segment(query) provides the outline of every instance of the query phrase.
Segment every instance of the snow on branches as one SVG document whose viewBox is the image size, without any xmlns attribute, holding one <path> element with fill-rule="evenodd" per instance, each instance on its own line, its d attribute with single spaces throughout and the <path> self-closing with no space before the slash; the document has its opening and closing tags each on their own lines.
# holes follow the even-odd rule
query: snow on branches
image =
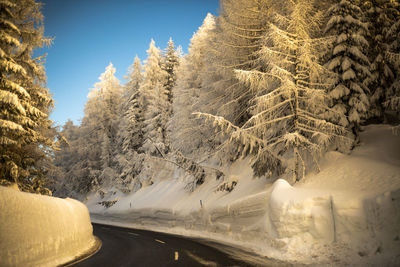
<svg viewBox="0 0 400 267">
<path fill-rule="evenodd" d="M 223 118 L 209 114 L 198 113 L 198 115 L 213 121 L 214 125 L 222 128 L 224 133 L 228 133 L 230 141 L 235 140 L 244 146 L 244 152 L 248 148 L 250 153 L 256 151 L 259 158 L 261 152 L 268 152 L 262 154 L 266 159 L 267 168 L 271 173 L 284 165 L 289 165 L 287 159 L 293 160 L 292 168 L 294 180 L 298 181 L 304 176 L 306 168 L 306 154 L 310 155 L 312 160 L 316 162 L 319 155 L 335 140 L 349 140 L 343 136 L 348 134 L 345 128 L 323 120 L 323 114 L 330 109 L 326 104 L 328 99 L 324 89 L 329 85 L 323 81 L 328 72 L 319 63 L 319 55 L 321 55 L 321 49 L 328 40 L 323 38 L 317 39 L 312 38 L 314 31 L 320 26 L 321 13 L 316 11 L 311 1 L 299 0 L 284 6 L 277 10 L 269 25 L 269 29 L 262 37 L 261 41 L 262 47 L 257 53 L 259 65 L 250 70 L 235 70 L 236 76 L 239 81 L 249 86 L 254 93 L 254 97 L 250 101 L 251 105 L 250 109 L 251 117 L 239 128 Z M 288 157 L 288 153 L 293 155 Z"/>
</svg>

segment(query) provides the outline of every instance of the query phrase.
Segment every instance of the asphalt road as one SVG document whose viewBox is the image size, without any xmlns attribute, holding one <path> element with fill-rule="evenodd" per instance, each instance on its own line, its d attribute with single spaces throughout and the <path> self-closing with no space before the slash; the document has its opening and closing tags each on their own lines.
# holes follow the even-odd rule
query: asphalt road
<svg viewBox="0 0 400 267">
<path fill-rule="evenodd" d="M 206 244 L 199 239 L 193 239 L 167 234 L 149 231 L 94 224 L 93 223 L 94 234 L 102 240 L 102 248 L 93 256 L 72 266 L 78 267 L 95 266 L 110 266 L 114 267 L 125 266 L 188 266 L 192 267 L 199 266 L 267 266 L 277 265 L 277 262 L 270 262 L 262 260 L 262 264 L 250 263 L 237 258 L 234 248 L 215 243 Z M 224 252 L 224 246 L 228 252 Z M 243 252 L 238 253 L 243 256 Z M 215 248 L 219 246 L 219 249 Z"/>
</svg>

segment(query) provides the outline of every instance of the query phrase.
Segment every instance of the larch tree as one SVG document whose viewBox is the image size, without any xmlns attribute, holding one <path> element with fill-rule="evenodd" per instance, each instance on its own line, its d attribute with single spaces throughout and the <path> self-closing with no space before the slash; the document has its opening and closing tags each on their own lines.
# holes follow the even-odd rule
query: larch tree
<svg viewBox="0 0 400 267">
<path fill-rule="evenodd" d="M 220 3 L 220 15 L 216 19 L 216 25 L 214 33 L 210 33 L 209 44 L 210 48 L 206 58 L 207 71 L 203 73 L 203 93 L 204 97 L 200 97 L 201 105 L 210 113 L 223 116 L 236 124 L 241 125 L 249 118 L 248 109 L 249 106 L 248 101 L 252 97 L 252 93 L 246 85 L 239 82 L 235 74 L 234 70 L 238 68 L 243 69 L 249 69 L 254 67 L 255 52 L 260 49 L 260 40 L 262 35 L 266 29 L 266 21 L 268 14 L 264 1 L 252 0 L 222 0 Z"/>
<path fill-rule="evenodd" d="M 351 129 L 357 137 L 361 121 L 365 119 L 369 105 L 368 95 L 369 91 L 365 83 L 366 79 L 371 75 L 369 69 L 370 64 L 367 55 L 369 45 L 366 37 L 368 33 L 368 24 L 361 19 L 365 18 L 362 9 L 350 0 L 341 0 L 330 7 L 327 13 L 329 18 L 324 30 L 327 36 L 331 36 L 332 44 L 327 56 L 327 60 L 326 67 L 335 74 L 333 86 L 327 90 L 332 102 L 331 104 L 332 110 L 327 117 L 334 122 Z"/>
<path fill-rule="evenodd" d="M 308 160 L 316 161 L 318 157 L 328 146 L 336 138 L 347 140 L 343 135 L 347 133 L 345 128 L 326 121 L 321 117 L 329 108 L 326 103 L 328 98 L 325 91 L 328 84 L 324 83 L 326 71 L 324 67 L 319 64 L 319 56 L 326 45 L 326 40 L 322 38 L 316 38 L 322 14 L 315 9 L 315 2 L 306 0 L 282 1 L 278 3 L 271 3 L 271 7 L 277 6 L 269 24 L 269 28 L 263 36 L 261 49 L 257 52 L 259 64 L 263 64 L 264 68 L 260 69 L 245 70 L 237 69 L 236 74 L 239 81 L 250 87 L 256 95 L 251 101 L 252 105 L 250 109 L 252 116 L 240 127 L 235 125 L 221 117 L 203 114 L 198 114 L 211 120 L 227 134 L 231 140 L 243 144 L 241 152 L 244 156 L 250 153 L 255 155 L 254 167 L 257 175 L 282 173 L 285 166 L 292 170 L 293 178 L 296 182 L 304 177 Z M 257 166 L 261 161 L 264 166 Z"/>
<path fill-rule="evenodd" d="M 7 181 L 17 183 L 24 191 L 50 193 L 42 188 L 46 182 L 46 174 L 51 166 L 50 156 L 55 146 L 54 140 L 56 133 L 52 128 L 52 123 L 48 116 L 53 106 L 53 101 L 46 85 L 46 77 L 43 65 L 43 57 L 33 58 L 33 50 L 44 45 L 49 45 L 51 40 L 43 37 L 43 17 L 40 10 L 41 5 L 33 0 L 8 0 L 0 2 L 0 104 L 0 175 Z"/>
</svg>

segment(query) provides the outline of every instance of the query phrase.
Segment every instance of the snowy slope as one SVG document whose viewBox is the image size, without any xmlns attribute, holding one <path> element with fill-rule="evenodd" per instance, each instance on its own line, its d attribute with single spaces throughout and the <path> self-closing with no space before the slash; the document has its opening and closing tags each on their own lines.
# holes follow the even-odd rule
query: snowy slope
<svg viewBox="0 0 400 267">
<path fill-rule="evenodd" d="M 105 199 L 117 200 L 116 204 L 107 209 L 97 203 L 103 200 L 97 195 L 92 195 L 87 201 L 93 220 L 115 224 L 171 232 L 180 234 L 206 237 L 244 247 L 262 255 L 287 260 L 294 263 L 341 264 L 382 264 L 395 265 L 400 263 L 400 137 L 392 135 L 390 127 L 383 125 L 370 125 L 361 135 L 361 144 L 349 155 L 332 152 L 327 153 L 321 163 L 321 172 L 308 174 L 305 180 L 292 186 L 282 178 L 274 182 L 252 177 L 252 171 L 247 161 L 236 162 L 225 171 L 227 179 L 239 183 L 232 192 L 220 191 L 215 190 L 222 182 L 210 178 L 192 193 L 185 191 L 185 179 L 180 171 L 166 168 L 160 172 L 154 184 L 129 195 L 108 193 Z"/>
<path fill-rule="evenodd" d="M 87 208 L 81 203 L 75 200 L 69 199 L 64 199 L 21 192 L 15 189 L 0 186 L 0 266 L 56 266 L 73 260 L 80 255 L 87 253 L 96 248 L 99 244 L 92 234 L 92 227 Z"/>
</svg>

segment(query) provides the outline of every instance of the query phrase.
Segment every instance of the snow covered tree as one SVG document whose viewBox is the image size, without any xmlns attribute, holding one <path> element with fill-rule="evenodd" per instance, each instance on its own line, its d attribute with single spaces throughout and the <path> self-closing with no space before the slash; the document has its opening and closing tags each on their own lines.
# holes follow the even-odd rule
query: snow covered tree
<svg viewBox="0 0 400 267">
<path fill-rule="evenodd" d="M 215 31 L 209 33 L 210 47 L 209 51 L 206 56 L 206 62 L 207 70 L 202 77 L 203 83 L 202 94 L 206 97 L 200 97 L 200 105 L 204 106 L 208 113 L 216 115 L 220 115 L 241 126 L 249 117 L 248 110 L 249 104 L 249 100 L 252 96 L 252 91 L 244 84 L 239 82 L 235 74 L 234 70 L 238 68 L 243 69 L 249 69 L 254 67 L 254 53 L 260 49 L 260 39 L 263 33 L 266 29 L 266 22 L 269 16 L 268 7 L 264 1 L 252 0 L 222 0 L 220 3 L 220 16 L 217 18 Z"/>
<path fill-rule="evenodd" d="M 119 140 L 119 149 L 117 157 L 119 167 L 119 182 L 123 190 L 130 184 L 131 184 L 134 178 L 140 171 L 142 158 L 138 153 L 139 148 L 142 146 L 143 140 L 143 135 L 142 131 L 143 123 L 143 111 L 144 107 L 139 105 L 139 88 L 143 79 L 142 68 L 140 59 L 136 56 L 133 64 L 129 67 L 129 71 L 126 77 L 127 81 L 124 87 L 124 98 L 126 101 L 120 111 L 122 115 L 120 123 L 118 136 Z"/>
<path fill-rule="evenodd" d="M 268 30 L 263 36 L 261 49 L 257 52 L 259 63 L 264 68 L 257 68 L 249 70 L 236 69 L 237 78 L 255 92 L 255 96 L 252 100 L 253 105 L 250 109 L 252 116 L 241 126 L 236 126 L 223 118 L 207 114 L 198 114 L 210 120 L 228 134 L 231 140 L 242 144 L 241 151 L 243 155 L 252 154 L 256 156 L 253 167 L 258 175 L 266 174 L 281 173 L 285 164 L 292 162 L 293 179 L 297 181 L 304 177 L 308 158 L 315 161 L 321 152 L 336 138 L 346 140 L 343 136 L 346 132 L 345 128 L 333 124 L 322 119 L 322 115 L 329 109 L 326 103 L 327 97 L 325 90 L 328 85 L 324 81 L 326 71 L 319 63 L 319 56 L 326 43 L 322 38 L 312 38 L 319 35 L 318 31 L 322 14 L 315 10 L 314 2 L 306 0 L 281 1 L 275 11 Z M 262 162 L 264 166 L 258 166 Z"/>
<path fill-rule="evenodd" d="M 127 81 L 124 87 L 123 99 L 125 99 L 125 102 L 122 106 L 121 111 L 122 115 L 120 127 L 120 133 L 122 145 L 122 151 L 126 151 L 130 149 L 136 150 L 141 146 L 142 135 L 141 131 L 143 118 L 142 110 L 143 112 L 143 107 L 139 106 L 139 88 L 143 79 L 142 66 L 139 58 L 136 56 L 133 64 L 129 67 L 129 71 L 128 76 L 124 77 L 128 80 Z"/>
<path fill-rule="evenodd" d="M 101 142 L 102 152 L 101 156 L 103 171 L 108 168 L 113 168 L 115 165 L 115 160 L 114 158 L 117 146 L 118 121 L 121 101 L 121 86 L 119 80 L 114 75 L 116 70 L 111 63 L 106 67 L 105 73 L 104 71 L 99 78 L 99 82 L 95 84 L 95 88 L 93 90 L 97 91 L 99 99 L 98 103 L 100 110 L 101 119 L 100 124 L 102 127 L 102 144 Z"/>
<path fill-rule="evenodd" d="M 389 48 L 386 54 L 385 59 L 389 61 L 393 65 L 395 77 L 393 82 L 386 92 L 386 100 L 384 106 L 387 111 L 393 111 L 395 112 L 394 116 L 397 117 L 397 123 L 400 118 L 400 3 L 394 2 L 398 4 L 394 6 L 399 10 L 396 16 L 395 23 L 392 25 L 387 33 L 386 39 L 389 41 Z M 394 126 L 394 132 L 400 136 L 400 125 Z"/>
<path fill-rule="evenodd" d="M 202 25 L 193 36 L 188 49 L 189 53 L 183 57 L 177 71 L 177 83 L 173 90 L 173 94 L 174 100 L 172 104 L 173 112 L 171 120 L 169 124 L 172 146 L 180 151 L 185 155 L 195 156 L 192 153 L 204 149 L 209 149 L 209 144 L 214 138 L 210 133 L 210 129 L 191 113 L 202 110 L 198 103 L 202 89 L 203 76 L 206 70 L 205 59 L 210 49 L 209 44 L 210 31 L 215 30 L 215 17 L 209 13 L 204 20 Z"/>
<path fill-rule="evenodd" d="M 175 86 L 176 82 L 176 69 L 179 64 L 179 56 L 175 48 L 174 42 L 173 41 L 171 37 L 168 42 L 168 46 L 164 52 L 163 59 L 162 68 L 167 72 L 166 81 L 165 80 L 164 86 L 167 92 L 169 102 L 172 102 L 172 88 Z"/>
<path fill-rule="evenodd" d="M 46 81 L 45 72 L 42 62 L 43 57 L 33 58 L 33 50 L 44 45 L 49 45 L 52 41 L 43 37 L 43 17 L 40 11 L 40 4 L 32 0 L 8 0 L 0 2 L 0 103 L 0 176 L 10 182 L 16 182 L 23 190 L 36 192 L 40 192 L 46 180 L 45 176 L 51 164 L 50 155 L 54 146 L 54 140 L 56 132 L 52 130 L 52 122 L 48 119 L 48 115 L 53 105 L 53 101 L 45 85 Z"/>
<path fill-rule="evenodd" d="M 68 120 L 63 126 L 60 133 L 62 137 L 60 141 L 59 150 L 55 151 L 54 156 L 54 164 L 58 171 L 54 174 L 54 178 L 53 192 L 55 196 L 62 197 L 70 196 L 74 193 L 71 192 L 77 191 L 77 188 L 74 188 L 76 179 L 81 177 L 75 171 L 74 167 L 76 167 L 81 160 L 78 152 L 79 146 L 78 142 L 80 137 L 80 129 L 78 126 L 74 125 L 72 121 Z"/>
<path fill-rule="evenodd" d="M 368 44 L 366 37 L 368 33 L 368 24 L 361 20 L 364 18 L 364 14 L 360 8 L 350 0 L 341 0 L 330 7 L 328 11 L 329 19 L 325 28 L 325 32 L 332 37 L 332 48 L 328 53 L 326 67 L 335 74 L 334 84 L 329 90 L 328 94 L 332 100 L 332 111 L 328 117 L 333 121 L 352 130 L 355 135 L 358 136 L 359 126 L 361 121 L 366 118 L 369 104 L 368 97 L 369 92 L 365 82 L 366 78 L 370 76 L 369 67 L 369 61 L 366 55 Z"/>
<path fill-rule="evenodd" d="M 396 14 L 397 12 L 395 6 L 398 1 L 388 0 L 369 0 L 364 2 L 363 6 L 367 15 L 369 26 L 369 51 L 368 56 L 371 63 L 370 68 L 371 75 L 366 82 L 370 90 L 370 99 L 371 107 L 369 110 L 369 117 L 378 119 L 380 121 L 384 121 L 383 104 L 385 101 L 386 91 L 391 85 L 394 79 L 393 67 L 389 60 L 385 60 L 385 56 L 389 48 L 389 42 L 387 33 L 396 20 Z"/>
<path fill-rule="evenodd" d="M 144 112 L 144 126 L 143 130 L 144 134 L 144 142 L 142 148 L 143 151 L 152 154 L 158 154 L 155 145 L 162 150 L 165 150 L 166 125 L 169 118 L 170 102 L 169 104 L 167 91 L 164 87 L 164 82 L 167 76 L 167 72 L 162 69 L 161 64 L 161 55 L 160 50 L 155 45 L 154 39 L 152 40 L 147 51 L 148 57 L 144 69 L 144 79 L 139 89 L 140 98 L 139 103 L 140 106 L 145 107 Z"/>
<path fill-rule="evenodd" d="M 102 129 L 102 119 L 100 105 L 99 106 L 100 99 L 97 90 L 91 90 L 88 95 L 88 99 L 85 105 L 84 114 L 81 124 L 79 138 L 77 142 L 77 156 L 81 159 L 72 168 L 77 171 L 76 176 L 76 181 L 75 185 L 79 193 L 86 193 L 92 190 L 94 185 L 98 183 L 98 178 L 101 174 L 102 164 L 101 156 L 102 152 L 101 147 L 103 134 Z"/>
<path fill-rule="evenodd" d="M 117 142 L 118 122 L 121 100 L 121 87 L 119 81 L 114 75 L 116 70 L 111 63 L 106 68 L 105 72 L 100 75 L 99 80 L 91 90 L 88 95 L 88 99 L 85 106 L 84 115 L 79 132 L 79 138 L 77 142 L 77 155 L 81 160 L 71 168 L 76 171 L 76 183 L 74 188 L 78 188 L 78 193 L 86 193 L 103 184 L 111 183 L 116 176 L 114 169 L 116 165 L 116 161 L 115 156 L 117 148 Z"/>
<path fill-rule="evenodd" d="M 135 56 L 133 64 L 128 68 L 128 74 L 124 77 L 127 81 L 124 86 L 123 97 L 126 101 L 126 105 L 130 100 L 133 95 L 137 93 L 139 86 L 143 79 L 142 69 L 142 65 L 140 60 L 138 56 Z"/>
</svg>

